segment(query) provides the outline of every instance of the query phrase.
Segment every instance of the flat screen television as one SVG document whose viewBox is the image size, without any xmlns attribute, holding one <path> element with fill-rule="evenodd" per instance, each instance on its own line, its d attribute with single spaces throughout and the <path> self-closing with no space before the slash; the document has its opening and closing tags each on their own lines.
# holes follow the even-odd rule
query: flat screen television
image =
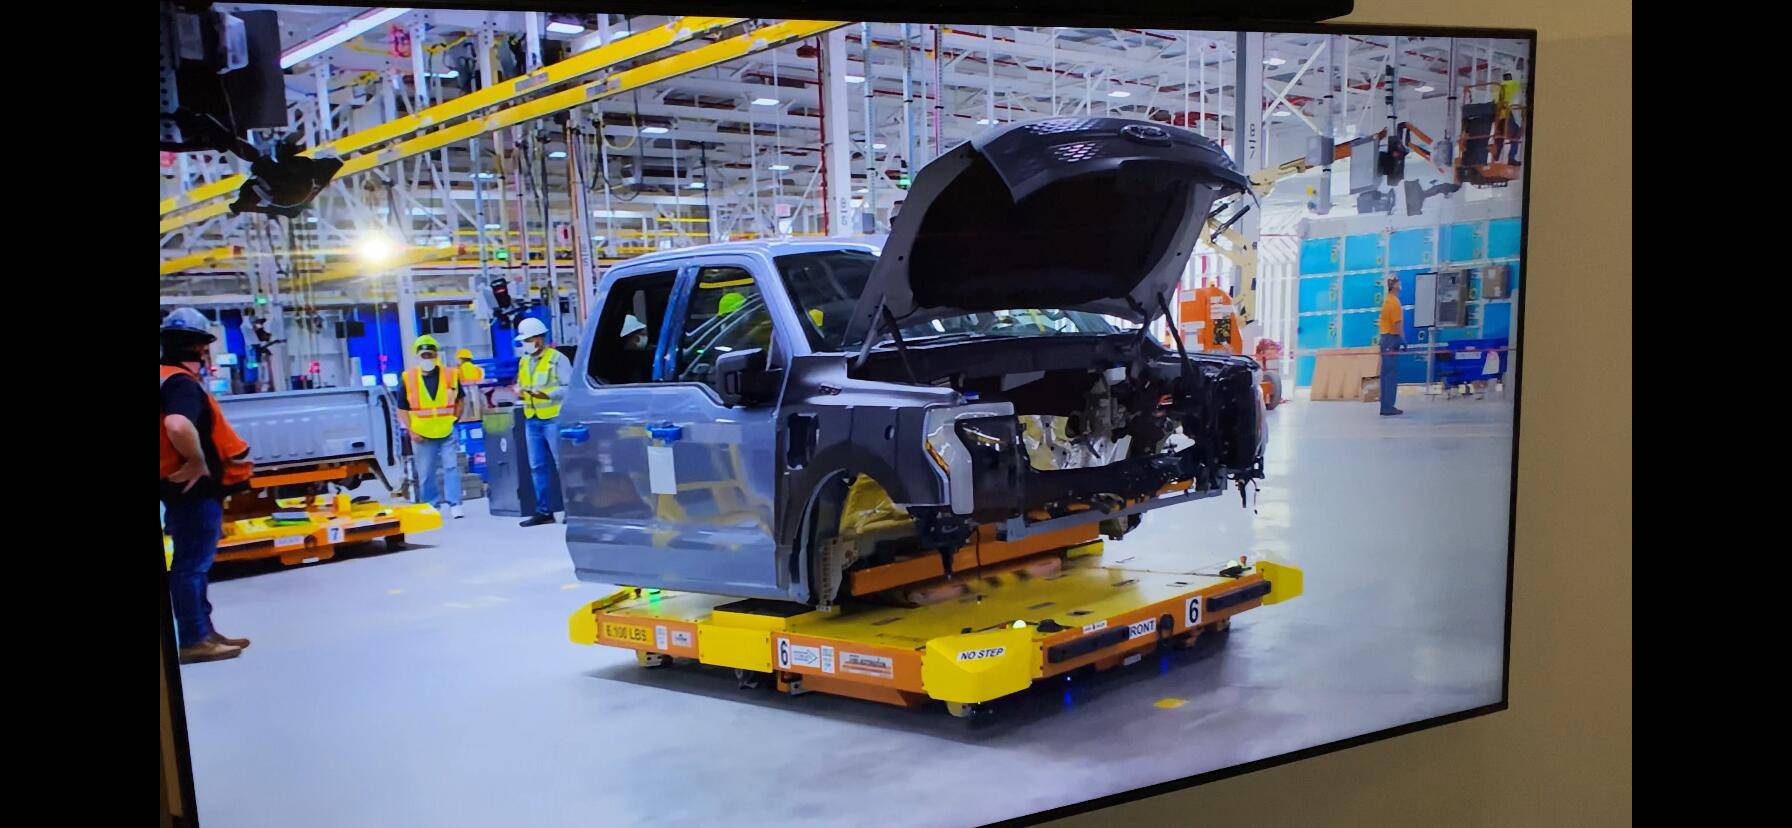
<svg viewBox="0 0 1792 828">
<path fill-rule="evenodd" d="M 208 825 L 974 825 L 1036 822 L 1505 709 L 1535 38 L 1531 31 L 982 13 L 752 18 L 727 10 L 389 9 L 219 4 L 195 15 L 274 8 L 279 14 L 288 126 L 241 136 L 265 151 L 284 139 L 345 162 L 335 180 L 295 217 L 230 213 L 241 160 L 215 151 L 162 156 L 162 306 L 196 308 L 164 318 L 164 435 L 201 399 L 166 390 L 247 346 L 235 332 L 247 314 L 269 321 L 271 376 L 339 377 L 353 395 L 259 384 L 215 409 L 246 434 L 287 441 L 235 492 L 164 440 L 165 644 L 184 817 Z M 498 310 L 482 288 L 496 283 L 513 299 Z"/>
</svg>

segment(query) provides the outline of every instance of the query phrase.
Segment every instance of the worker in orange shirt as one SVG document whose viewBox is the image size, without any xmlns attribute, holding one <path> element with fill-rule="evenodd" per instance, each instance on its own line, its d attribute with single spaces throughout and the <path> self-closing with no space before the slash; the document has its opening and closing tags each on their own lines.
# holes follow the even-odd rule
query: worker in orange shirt
<svg viewBox="0 0 1792 828">
<path fill-rule="evenodd" d="M 1404 313 L 1399 297 L 1399 276 L 1390 276 L 1387 280 L 1385 293 L 1379 317 L 1380 387 L 1380 414 L 1386 417 L 1405 413 L 1394 405 L 1397 391 L 1397 353 L 1404 346 L 1403 331 Z"/>
</svg>

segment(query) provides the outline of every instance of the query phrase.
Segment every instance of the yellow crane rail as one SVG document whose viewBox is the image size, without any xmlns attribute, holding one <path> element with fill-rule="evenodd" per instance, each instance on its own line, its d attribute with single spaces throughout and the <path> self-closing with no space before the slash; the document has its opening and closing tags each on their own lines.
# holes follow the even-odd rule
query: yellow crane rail
<svg viewBox="0 0 1792 828">
<path fill-rule="evenodd" d="M 241 255 L 243 250 L 241 246 L 231 245 L 211 249 L 160 262 L 160 274 L 165 276 L 187 270 L 236 258 Z"/>
<path fill-rule="evenodd" d="M 696 36 L 742 22 L 744 18 L 685 17 L 592 49 L 528 74 L 440 103 L 408 116 L 402 117 L 303 151 L 301 155 L 312 157 L 335 157 L 399 138 L 427 127 L 473 113 L 478 110 L 513 100 L 531 91 L 565 82 L 682 42 Z M 234 175 L 160 201 L 160 215 L 165 216 L 174 211 L 234 193 L 247 181 L 244 175 Z"/>
<path fill-rule="evenodd" d="M 484 118 L 475 118 L 392 145 L 384 149 L 350 158 L 334 176 L 339 179 L 491 132 L 563 111 L 568 109 L 822 33 L 847 24 L 842 21 L 785 21 L 611 75 L 605 79 L 577 86 L 538 99 L 499 110 Z M 228 205 L 219 202 L 163 219 L 159 227 L 162 233 L 228 212 Z"/>
</svg>

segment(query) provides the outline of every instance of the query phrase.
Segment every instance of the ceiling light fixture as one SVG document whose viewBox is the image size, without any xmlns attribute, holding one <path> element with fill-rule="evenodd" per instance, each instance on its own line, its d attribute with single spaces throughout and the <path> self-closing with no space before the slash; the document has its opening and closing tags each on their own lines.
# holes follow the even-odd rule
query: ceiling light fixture
<svg viewBox="0 0 1792 828">
<path fill-rule="evenodd" d="M 1130 96 L 1130 92 L 1123 90 L 1112 90 L 1107 93 L 1108 97 L 1117 98 L 1125 98 Z"/>
<path fill-rule="evenodd" d="M 760 97 L 753 100 L 751 104 L 758 106 L 768 106 L 777 105 L 780 101 L 775 98 Z"/>
<path fill-rule="evenodd" d="M 670 131 L 668 128 L 659 126 L 648 126 L 641 128 L 640 132 L 644 134 L 665 134 Z"/>
<path fill-rule="evenodd" d="M 562 19 L 556 19 L 550 21 L 545 27 L 547 32 L 555 34 L 568 35 L 574 35 L 581 34 L 586 30 L 584 26 L 574 21 Z"/>
<path fill-rule="evenodd" d="M 408 8 L 375 8 L 354 17 L 327 30 L 323 33 L 282 53 L 279 63 L 282 69 L 289 68 L 357 37 L 412 10 Z"/>
</svg>

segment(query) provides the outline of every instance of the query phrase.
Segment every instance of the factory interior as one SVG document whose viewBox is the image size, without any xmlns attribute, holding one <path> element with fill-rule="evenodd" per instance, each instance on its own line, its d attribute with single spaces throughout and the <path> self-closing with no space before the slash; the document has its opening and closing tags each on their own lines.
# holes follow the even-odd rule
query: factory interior
<svg viewBox="0 0 1792 828">
<path fill-rule="evenodd" d="M 307 205 L 286 215 L 231 208 L 259 172 L 237 152 L 161 152 L 160 310 L 197 309 L 212 339 L 204 384 L 255 452 L 260 514 L 226 521 L 203 599 L 218 630 L 255 642 L 178 669 L 198 811 L 208 826 L 829 824 L 899 812 L 903 825 L 972 825 L 1010 818 L 1490 704 L 1502 699 L 1531 43 L 1490 38 L 929 24 L 224 3 L 211 10 L 277 26 L 283 123 L 250 131 L 250 140 L 342 162 Z M 923 168 L 1016 123 L 1078 124 L 1112 117 L 1186 131 L 1219 148 L 1250 184 L 1206 215 L 1169 305 L 1140 334 L 1169 351 L 1217 351 L 1254 360 L 1265 441 L 1260 480 L 1146 514 L 1122 539 L 1092 540 L 1105 564 L 1148 573 L 1205 573 L 1271 562 L 1296 573 L 1297 597 L 1272 592 L 1200 644 L 1036 682 L 987 706 L 839 684 L 831 648 L 814 680 L 686 657 L 665 641 L 619 645 L 605 613 L 619 600 L 673 604 L 675 593 L 598 579 L 578 552 L 614 535 L 578 525 L 583 494 L 565 465 L 565 516 L 519 526 L 547 507 L 531 474 L 533 400 L 519 396 L 519 335 L 571 347 L 637 318 L 602 312 L 606 276 L 708 244 L 746 256 L 885 242 Z M 412 430 L 421 339 L 462 382 L 439 484 Z M 336 429 L 374 437 L 319 462 L 307 439 Z M 606 631 L 579 640 L 583 607 Z"/>
</svg>

